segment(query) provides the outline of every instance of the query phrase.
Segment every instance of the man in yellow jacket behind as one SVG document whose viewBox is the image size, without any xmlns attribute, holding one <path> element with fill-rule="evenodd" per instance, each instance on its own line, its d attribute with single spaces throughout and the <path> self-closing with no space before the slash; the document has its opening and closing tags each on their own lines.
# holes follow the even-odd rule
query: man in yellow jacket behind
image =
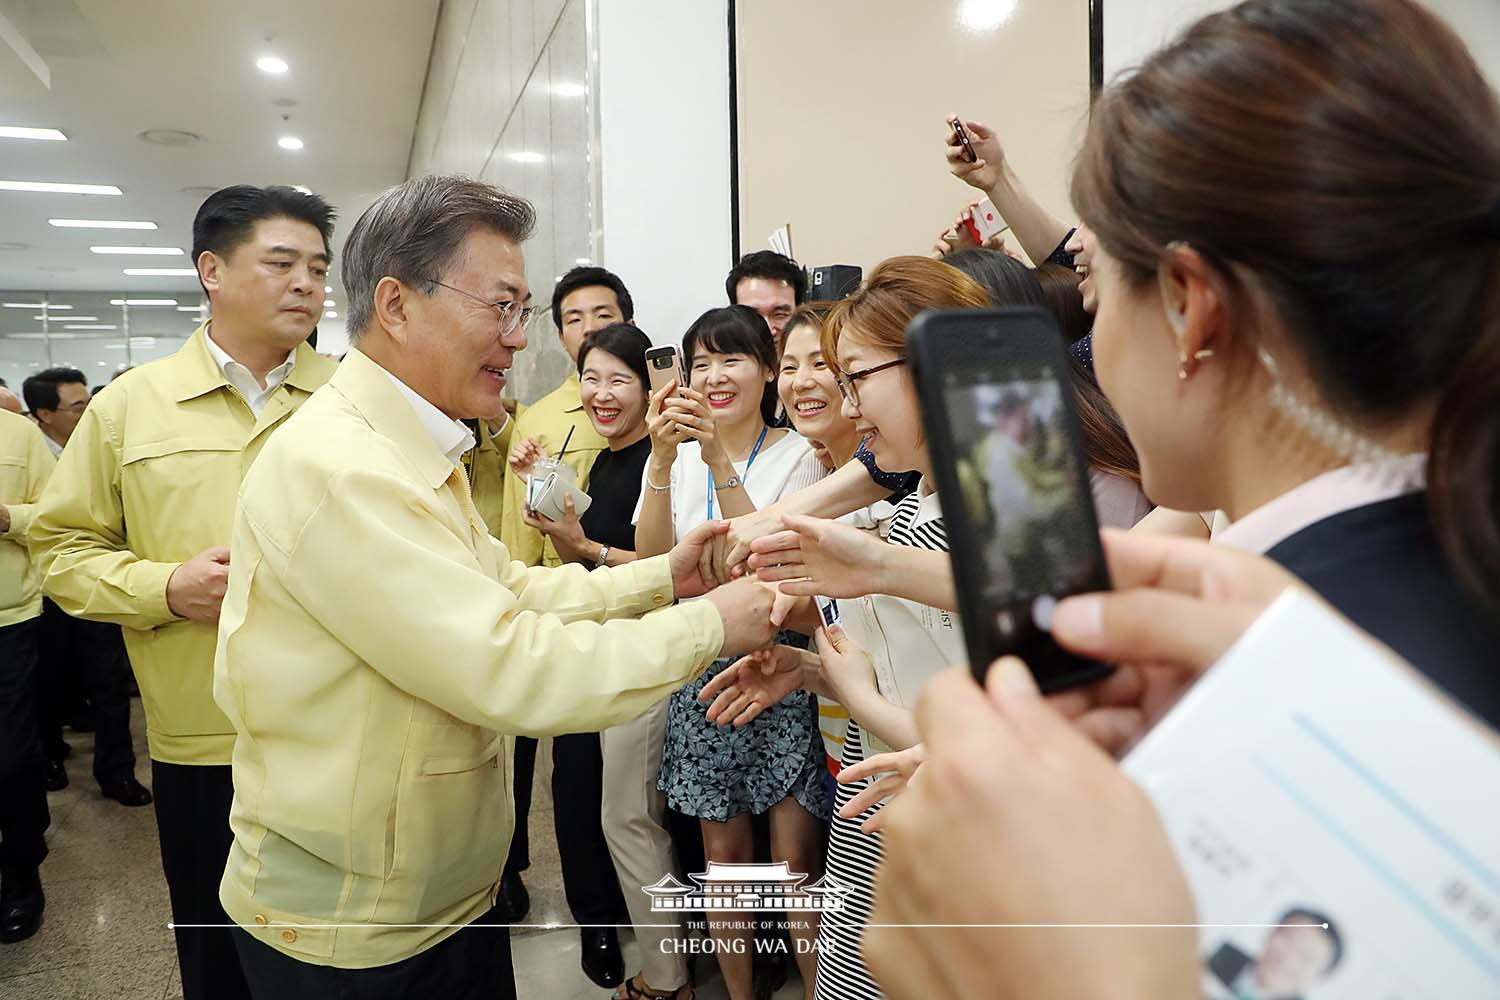
<svg viewBox="0 0 1500 1000">
<path fill-rule="evenodd" d="M 636 716 L 727 652 L 759 648 L 772 640 L 771 593 L 761 585 L 741 580 L 674 607 L 674 599 L 707 592 L 705 545 L 717 528 L 704 524 L 667 556 L 589 572 L 578 566 L 528 569 L 492 537 L 472 503 L 460 459 L 473 440 L 460 419 L 497 417 L 504 383 L 531 309 L 521 245 L 535 225 L 530 204 L 479 181 L 423 176 L 385 192 L 355 225 L 345 245 L 343 272 L 352 345 L 338 372 L 266 447 L 242 486 L 231 545 L 234 555 L 219 633 L 214 694 L 236 727 L 232 848 L 220 892 L 257 1000 L 441 997 L 456 1000 L 514 996 L 507 929 L 488 924 L 512 831 L 511 754 L 512 737 L 596 730 Z"/>
<path fill-rule="evenodd" d="M 39 734 L 38 633 L 43 600 L 25 543 L 37 500 L 56 463 L 39 428 L 30 420 L 8 411 L 0 411 L 0 943 L 10 944 L 31 937 L 40 927 L 45 902 L 38 868 L 48 852 L 44 834 L 51 820 L 42 776 L 44 760 Z"/>
<path fill-rule="evenodd" d="M 240 185 L 214 193 L 200 206 L 194 222 L 193 255 L 214 316 L 176 354 L 123 373 L 98 395 L 84 413 L 36 510 L 29 537 L 46 593 L 69 615 L 121 625 L 144 704 L 157 818 L 185 1000 L 235 1000 L 249 995 L 217 892 L 229 846 L 230 762 L 235 730 L 211 696 L 217 623 L 228 574 L 230 529 L 239 482 L 270 436 L 333 372 L 335 365 L 305 345 L 322 311 L 334 212 L 321 198 L 289 188 Z"/>
</svg>

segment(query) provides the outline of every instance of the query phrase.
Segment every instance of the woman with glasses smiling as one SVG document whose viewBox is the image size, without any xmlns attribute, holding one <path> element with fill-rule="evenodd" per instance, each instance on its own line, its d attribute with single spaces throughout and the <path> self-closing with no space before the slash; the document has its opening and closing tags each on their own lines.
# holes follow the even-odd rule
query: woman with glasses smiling
<svg viewBox="0 0 1500 1000">
<path fill-rule="evenodd" d="M 923 684 L 942 669 L 966 658 L 957 615 L 904 598 L 876 594 L 834 604 L 835 624 L 819 632 L 817 654 L 783 647 L 735 663 L 705 685 L 700 700 L 713 702 L 707 717 L 722 724 L 747 725 L 767 706 L 799 687 L 830 696 L 850 710 L 841 763 L 844 769 L 860 763 L 869 754 L 914 746 L 918 738 L 911 708 Z M 882 469 L 917 469 L 923 477 L 916 491 L 898 502 L 885 537 L 890 544 L 946 552 L 948 541 L 934 489 L 914 381 L 905 364 L 905 331 L 912 318 L 926 309 L 984 308 L 990 301 L 982 286 L 954 267 L 923 257 L 895 257 L 880 264 L 855 294 L 835 306 L 823 328 L 822 355 L 833 361 L 845 417 L 852 420 Z M 880 997 L 859 949 L 873 900 L 873 880 L 881 859 L 880 837 L 860 830 L 872 811 L 845 816 L 846 806 L 871 780 L 840 783 L 825 871 L 849 892 L 841 909 L 823 914 L 818 951 L 817 998 Z M 777 669 L 769 675 L 761 670 L 768 659 Z"/>
</svg>

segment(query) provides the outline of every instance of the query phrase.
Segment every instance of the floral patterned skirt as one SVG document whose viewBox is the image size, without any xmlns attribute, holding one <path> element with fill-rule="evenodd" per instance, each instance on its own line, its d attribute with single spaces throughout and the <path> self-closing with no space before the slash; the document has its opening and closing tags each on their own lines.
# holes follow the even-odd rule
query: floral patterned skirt
<svg viewBox="0 0 1500 1000">
<path fill-rule="evenodd" d="M 686 815 L 721 822 L 745 813 L 762 814 L 791 794 L 812 815 L 824 820 L 830 816 L 831 806 L 822 777 L 825 767 L 815 696 L 797 690 L 743 727 L 720 726 L 707 721 L 708 703 L 696 700 L 703 687 L 736 659 L 716 660 L 700 677 L 671 696 L 659 784 L 671 808 Z"/>
</svg>

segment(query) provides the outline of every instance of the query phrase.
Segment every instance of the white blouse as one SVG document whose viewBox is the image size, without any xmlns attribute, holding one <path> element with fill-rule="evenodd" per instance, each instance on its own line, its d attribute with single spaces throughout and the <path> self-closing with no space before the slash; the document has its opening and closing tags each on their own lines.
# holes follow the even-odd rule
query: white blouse
<svg viewBox="0 0 1500 1000">
<path fill-rule="evenodd" d="M 747 471 L 746 462 L 737 462 L 733 465 L 757 511 L 771 505 L 786 495 L 814 484 L 827 475 L 826 467 L 817 458 L 810 444 L 796 432 L 787 429 L 780 439 L 763 447 Z M 674 540 L 680 540 L 694 528 L 708 519 L 707 505 L 709 469 L 702 457 L 699 442 L 691 441 L 680 444 L 670 473 L 672 519 L 674 527 Z M 645 498 L 650 490 L 648 465 L 643 475 L 641 495 L 632 518 L 633 523 L 639 524 Z M 715 497 L 715 517 L 724 518 L 721 500 Z"/>
</svg>

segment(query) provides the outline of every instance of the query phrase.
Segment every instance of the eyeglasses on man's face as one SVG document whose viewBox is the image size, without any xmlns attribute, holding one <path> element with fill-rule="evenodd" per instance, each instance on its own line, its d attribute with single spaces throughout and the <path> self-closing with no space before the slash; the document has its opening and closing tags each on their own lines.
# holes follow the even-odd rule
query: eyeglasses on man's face
<svg viewBox="0 0 1500 1000">
<path fill-rule="evenodd" d="M 900 358 L 854 372 L 839 372 L 834 376 L 844 399 L 853 406 L 859 408 L 860 404 L 857 382 L 878 373 L 906 363 L 906 359 Z"/>
<path fill-rule="evenodd" d="M 511 300 L 498 300 L 492 301 L 441 281 L 435 278 L 428 278 L 432 283 L 460 294 L 494 310 L 499 314 L 499 334 L 503 337 L 519 327 L 525 328 L 535 313 L 535 306 L 521 306 L 518 302 Z"/>
</svg>

